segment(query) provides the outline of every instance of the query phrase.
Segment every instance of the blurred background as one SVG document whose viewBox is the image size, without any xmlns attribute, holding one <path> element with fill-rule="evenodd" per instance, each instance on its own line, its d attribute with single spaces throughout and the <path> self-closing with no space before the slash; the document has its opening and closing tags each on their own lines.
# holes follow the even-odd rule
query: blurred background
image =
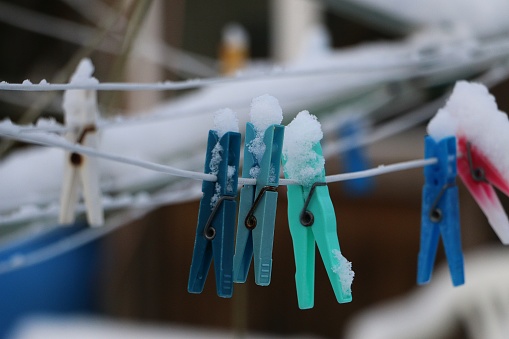
<svg viewBox="0 0 509 339">
<path fill-rule="evenodd" d="M 500 111 L 508 111 L 509 6 L 505 0 L 480 1 L 324 0 L 203 1 L 193 0 L 111 0 L 1 1 L 0 6 L 0 81 L 66 83 L 82 58 L 89 57 L 95 66 L 94 76 L 102 82 L 155 82 L 224 77 L 241 81 L 177 91 L 98 92 L 101 119 L 131 119 L 129 123 L 104 131 L 102 147 L 110 152 L 198 171 L 202 170 L 208 129 L 212 127 L 212 113 L 227 106 L 237 111 L 242 125 L 247 119 L 251 99 L 266 92 L 278 98 L 285 113 L 285 125 L 302 109 L 317 115 L 322 123 L 327 174 L 360 170 L 383 164 L 422 158 L 426 123 L 443 104 L 455 82 L 463 79 L 484 82 L 496 98 Z M 461 222 L 467 285 L 454 289 L 446 270 L 439 269 L 429 285 L 417 287 L 416 278 L 420 231 L 422 168 L 368 179 L 328 185 L 338 221 L 338 234 L 343 255 L 354 264 L 353 302 L 337 304 L 319 254 L 316 259 L 315 308 L 299 311 L 295 290 L 293 248 L 288 228 L 286 188 L 279 188 L 271 285 L 264 287 L 255 285 L 252 271 L 245 284 L 236 284 L 232 300 L 217 297 L 212 270 L 201 295 L 187 293 L 187 282 L 192 255 L 200 195 L 200 183 L 153 173 L 123 165 L 101 164 L 101 184 L 107 197 L 118 204 L 108 204 L 106 224 L 102 229 L 88 229 L 81 209 L 74 227 L 58 227 L 56 220 L 61 174 L 63 154 L 0 139 L 0 337 L 5 338 L 164 338 L 197 337 L 424 338 L 503 338 L 509 318 L 509 298 L 504 261 L 508 255 L 470 194 L 459 182 Z M 28 125 L 44 117 L 63 122 L 62 92 L 24 92 L 0 91 L 0 117 Z M 437 268 L 446 263 L 441 244 L 437 257 Z M 275 72 L 296 72 L 292 77 L 273 77 Z M 151 202 L 136 197 L 148 195 Z"/>
</svg>

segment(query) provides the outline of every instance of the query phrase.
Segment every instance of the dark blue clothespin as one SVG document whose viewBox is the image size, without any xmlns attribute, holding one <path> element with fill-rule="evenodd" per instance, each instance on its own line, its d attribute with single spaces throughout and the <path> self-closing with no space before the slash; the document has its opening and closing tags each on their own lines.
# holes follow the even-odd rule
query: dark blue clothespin
<svg viewBox="0 0 509 339">
<path fill-rule="evenodd" d="M 453 284 L 457 286 L 464 284 L 464 267 L 461 243 L 458 190 L 456 183 L 457 170 L 456 165 L 456 137 L 448 137 L 438 142 L 426 135 L 425 142 L 425 158 L 438 158 L 438 163 L 424 168 L 425 183 L 423 188 L 422 199 L 421 232 L 421 238 L 418 262 L 418 271 L 417 280 L 418 284 L 424 284 L 430 282 L 439 239 L 441 234 Z"/>
<path fill-rule="evenodd" d="M 258 172 L 256 185 L 246 185 L 241 190 L 235 253 L 234 260 L 234 281 L 242 283 L 246 281 L 252 256 L 254 256 L 255 283 L 266 287 L 270 282 L 272 267 L 272 254 L 275 219 L 277 203 L 280 166 L 284 132 L 284 126 L 275 124 L 268 127 L 264 134 L 263 141 L 265 145 L 265 151 L 262 159 L 259 163 L 254 155 L 249 150 L 249 145 L 256 136 L 255 126 L 249 121 L 246 126 L 246 131 L 243 172 L 242 177 L 251 179 L 254 168 Z"/>
<path fill-rule="evenodd" d="M 204 181 L 202 185 L 203 196 L 200 203 L 199 215 L 193 255 L 188 284 L 188 292 L 193 293 L 201 293 L 213 258 L 215 271 L 217 295 L 227 298 L 232 297 L 233 287 L 233 265 L 235 221 L 237 204 L 235 200 L 237 193 L 241 135 L 236 132 L 227 132 L 220 139 L 216 132 L 211 130 L 209 133 L 205 166 L 205 173 L 213 173 L 211 166 L 217 170 L 217 182 Z"/>
<path fill-rule="evenodd" d="M 340 158 L 342 162 L 343 171 L 347 173 L 361 171 L 370 168 L 369 160 L 364 146 L 359 145 L 354 147 L 350 147 L 340 153 Z M 359 139 L 365 128 L 361 120 L 356 118 L 350 118 L 341 124 L 338 130 L 339 138 L 344 138 L 355 144 Z M 365 195 L 373 190 L 374 182 L 374 177 L 367 177 L 352 180 L 348 180 L 343 183 L 344 187 L 348 193 L 357 196 Z"/>
</svg>

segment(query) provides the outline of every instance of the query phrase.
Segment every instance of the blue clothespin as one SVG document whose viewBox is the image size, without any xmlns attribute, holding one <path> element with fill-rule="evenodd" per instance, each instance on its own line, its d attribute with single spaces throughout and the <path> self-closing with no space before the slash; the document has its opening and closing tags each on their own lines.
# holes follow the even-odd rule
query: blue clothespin
<svg viewBox="0 0 509 339">
<path fill-rule="evenodd" d="M 343 172 L 355 172 L 365 170 L 371 167 L 367 156 L 365 147 L 359 145 L 359 146 L 349 148 L 339 154 L 342 161 Z M 359 138 L 365 129 L 361 120 L 356 118 L 351 118 L 341 124 L 341 125 L 338 129 L 339 138 L 345 138 L 353 143 L 357 143 Z M 343 183 L 344 187 L 348 193 L 357 196 L 362 196 L 372 191 L 374 184 L 374 177 L 367 177 L 352 180 L 348 180 Z"/>
<path fill-rule="evenodd" d="M 460 227 L 458 189 L 456 185 L 457 170 L 456 165 L 456 137 L 449 137 L 437 142 L 429 136 L 425 137 L 425 158 L 438 158 L 438 163 L 424 168 L 425 183 L 423 188 L 422 199 L 421 232 L 421 238 L 418 262 L 418 271 L 417 280 L 418 284 L 424 284 L 430 281 L 440 235 L 444 246 L 454 287 L 464 284 L 464 268 Z"/>
<path fill-rule="evenodd" d="M 250 145 L 257 135 L 254 125 L 248 122 L 246 126 L 246 133 L 244 155 L 244 162 L 242 175 L 245 179 L 252 177 L 254 168 L 257 173 L 257 185 L 245 185 L 241 190 L 234 262 L 234 281 L 242 283 L 246 281 L 252 257 L 254 256 L 254 271 L 256 284 L 263 286 L 269 285 L 271 277 L 272 265 L 272 254 L 275 220 L 278 194 L 276 190 L 279 184 L 279 176 L 281 155 L 284 133 L 284 126 L 275 124 L 269 126 L 264 133 L 263 141 L 265 145 L 265 151 L 262 159 L 259 163 L 255 156 L 249 150 Z"/>
<path fill-rule="evenodd" d="M 233 288 L 233 271 L 234 237 L 236 210 L 237 205 L 235 200 L 237 193 L 241 135 L 236 132 L 227 132 L 220 139 L 216 131 L 209 131 L 205 169 L 205 173 L 211 173 L 214 166 L 217 171 L 217 182 L 204 181 L 202 187 L 203 196 L 200 203 L 199 215 L 193 255 L 188 284 L 188 292 L 193 293 L 202 293 L 212 258 L 214 258 L 214 263 L 217 294 L 221 297 L 228 298 L 232 296 Z"/>
</svg>

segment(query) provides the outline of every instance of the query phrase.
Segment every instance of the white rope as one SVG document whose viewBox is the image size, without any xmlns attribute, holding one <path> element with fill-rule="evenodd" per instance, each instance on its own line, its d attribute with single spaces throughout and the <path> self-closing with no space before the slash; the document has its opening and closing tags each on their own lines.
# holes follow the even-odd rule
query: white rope
<svg viewBox="0 0 509 339">
<path fill-rule="evenodd" d="M 381 165 L 375 168 L 370 169 L 356 172 L 346 173 L 326 176 L 326 181 L 327 183 L 343 181 L 369 177 L 400 171 L 423 167 L 435 164 L 439 161 L 435 158 L 429 158 L 427 159 L 422 159 L 414 160 L 398 163 L 387 165 Z"/>
<path fill-rule="evenodd" d="M 103 152 L 87 147 L 70 143 L 62 137 L 53 134 L 35 133 L 19 133 L 16 129 L 14 124 L 9 124 L 5 123 L 0 123 L 0 135 L 17 140 L 45 146 L 56 147 L 72 152 L 127 164 L 136 166 L 176 176 L 198 180 L 215 181 L 218 179 L 215 175 L 179 169 L 173 167 L 136 159 L 121 156 Z"/>
</svg>

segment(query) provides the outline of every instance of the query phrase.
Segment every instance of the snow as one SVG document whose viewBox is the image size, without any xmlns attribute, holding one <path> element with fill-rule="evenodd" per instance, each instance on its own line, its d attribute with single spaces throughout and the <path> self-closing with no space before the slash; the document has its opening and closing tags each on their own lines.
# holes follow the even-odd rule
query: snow
<svg viewBox="0 0 509 339">
<path fill-rule="evenodd" d="M 509 2 L 505 0 L 450 0 L 446 1 L 438 0 L 415 0 L 411 1 L 403 0 L 355 0 L 386 12 L 403 18 L 411 21 L 420 26 L 434 26 L 460 24 L 469 27 L 478 36 L 485 36 L 494 35 L 509 30 L 509 23 L 506 18 L 509 14 Z"/>
<path fill-rule="evenodd" d="M 223 107 L 229 107 L 238 113 L 241 134 L 249 117 L 249 104 L 252 98 L 269 93 L 277 98 L 286 115 L 292 116 L 303 108 L 322 107 L 351 98 L 380 87 L 388 80 L 394 80 L 409 72 L 401 70 L 337 73 L 329 69 L 346 68 L 351 69 L 380 67 L 386 64 L 399 64 L 409 56 L 409 45 L 407 41 L 396 43 L 377 43 L 334 51 L 329 54 L 313 55 L 312 59 L 300 59 L 298 63 L 280 66 L 286 70 L 305 71 L 313 70 L 309 76 L 281 78 L 262 78 L 205 87 L 162 103 L 156 107 L 138 112 L 137 116 L 150 118 L 134 123 L 130 122 L 101 130 L 103 140 L 99 146 L 100 151 L 141 160 L 154 162 L 197 171 L 203 171 L 203 158 L 208 131 L 213 124 L 213 112 Z M 45 205 L 57 201 L 61 184 L 63 150 L 52 148 L 33 147 L 19 150 L 3 158 L 0 164 L 0 175 L 2 182 L 0 193 L 0 213 L 8 212 L 25 204 Z M 156 189 L 180 179 L 169 175 L 106 160 L 99 160 L 103 192 L 117 193 Z M 276 70 L 278 66 L 257 64 L 244 72 L 268 74 L 268 70 Z M 468 76 L 482 69 L 466 65 L 455 65 L 454 60 L 446 59 Z M 94 82 L 94 78 L 85 78 L 80 80 Z"/>
<path fill-rule="evenodd" d="M 76 70 L 71 77 L 70 82 L 72 84 L 77 84 L 75 85 L 84 84 L 97 84 L 100 82 L 96 78 L 92 77 L 92 75 L 95 69 L 90 59 L 84 58 L 79 63 Z"/>
<path fill-rule="evenodd" d="M 214 114 L 214 126 L 213 130 L 217 132 L 218 137 L 221 138 L 225 133 L 230 132 L 239 132 L 239 122 L 236 113 L 232 110 L 228 108 L 223 109 L 219 110 Z"/>
<path fill-rule="evenodd" d="M 89 124 L 94 123 L 98 116 L 97 99 L 96 91 L 90 90 L 68 90 L 64 92 L 62 105 L 65 113 L 66 125 L 76 127 L 83 127 L 84 124 Z M 93 77 L 94 67 L 89 59 L 82 59 L 75 72 L 71 77 L 70 82 L 72 84 L 97 84 L 98 80 Z"/>
<path fill-rule="evenodd" d="M 211 175 L 212 174 L 217 175 L 219 169 L 219 165 L 222 160 L 222 155 L 223 149 L 219 142 L 219 140 L 214 147 L 211 153 L 211 159 L 209 165 Z M 215 185 L 215 193 L 213 197 L 211 198 L 210 207 L 213 208 L 216 204 L 220 196 L 221 185 L 220 184 L 216 182 Z"/>
<path fill-rule="evenodd" d="M 351 294 L 351 287 L 354 277 L 355 273 L 352 269 L 352 263 L 347 260 L 341 253 L 340 251 L 335 249 L 336 250 L 332 250 L 332 253 L 336 259 L 338 263 L 332 268 L 333 272 L 339 276 L 342 288 L 343 294 Z"/>
<path fill-rule="evenodd" d="M 39 118 L 36 123 L 35 126 L 38 128 L 42 128 L 42 129 L 46 128 L 63 127 L 62 125 L 57 122 L 55 118 Z"/>
<path fill-rule="evenodd" d="M 233 192 L 234 188 L 233 183 L 235 174 L 236 175 L 237 175 L 235 166 L 230 166 L 229 164 L 227 171 L 227 182 L 226 191 L 229 192 Z"/>
<path fill-rule="evenodd" d="M 216 175 L 217 175 L 218 171 L 219 165 L 222 159 L 221 152 L 222 154 L 223 149 L 219 142 L 213 147 L 211 154 L 212 153 L 210 162 L 209 167 L 211 172 L 209 173 Z"/>
<path fill-rule="evenodd" d="M 318 181 L 323 171 L 325 161 L 323 156 L 316 153 L 313 148 L 323 137 L 321 126 L 316 117 L 307 111 L 301 111 L 295 118 L 285 129 L 285 136 L 282 153 L 283 157 L 284 170 L 287 177 L 295 180 L 300 184 L 304 186 L 311 186 L 314 182 Z"/>
<path fill-rule="evenodd" d="M 509 145 L 509 121 L 507 115 L 503 112 L 499 111 L 495 99 L 484 85 L 477 83 L 472 83 L 464 81 L 458 81 L 455 86 L 453 92 L 446 104 L 428 124 L 428 133 L 437 141 L 449 136 L 462 136 L 474 144 L 476 148 L 484 154 L 492 164 L 496 164 L 501 174 L 509 181 L 509 158 L 507 154 L 507 145 Z"/>
<path fill-rule="evenodd" d="M 263 134 L 268 127 L 273 124 L 281 124 L 283 117 L 283 112 L 278 100 L 274 97 L 267 94 L 265 94 L 260 96 L 253 99 L 251 103 L 250 119 L 256 130 L 258 132 Z"/>
<path fill-rule="evenodd" d="M 266 129 L 273 124 L 280 124 L 283 118 L 283 113 L 279 101 L 274 97 L 267 94 L 260 96 L 253 99 L 251 105 L 250 118 L 256 132 L 256 136 L 249 142 L 248 151 L 253 154 L 258 163 L 261 163 L 265 152 L 266 146 L 263 140 Z M 260 170 L 259 166 L 255 166 L 250 169 L 250 177 L 257 178 Z"/>
</svg>

